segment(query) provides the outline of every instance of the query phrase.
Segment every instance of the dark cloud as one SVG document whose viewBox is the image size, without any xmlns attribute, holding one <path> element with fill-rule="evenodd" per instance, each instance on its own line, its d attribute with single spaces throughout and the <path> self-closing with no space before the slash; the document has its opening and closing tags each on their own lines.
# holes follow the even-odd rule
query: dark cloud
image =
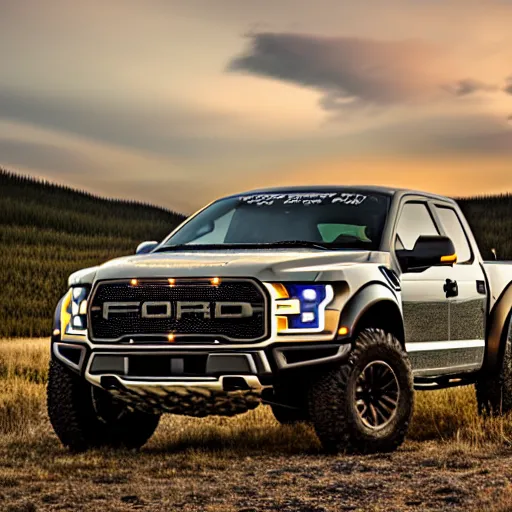
<svg viewBox="0 0 512 512">
<path fill-rule="evenodd" d="M 446 87 L 447 90 L 457 96 L 466 96 L 474 93 L 481 92 L 488 92 L 497 91 L 497 86 L 489 84 L 474 79 L 468 78 L 466 79 L 460 80 Z"/>
<path fill-rule="evenodd" d="M 318 90 L 324 93 L 320 103 L 325 110 L 336 110 L 365 105 L 386 105 L 402 103 L 419 103 L 440 98 L 448 93 L 458 96 L 466 96 L 476 92 L 496 90 L 495 86 L 470 78 L 458 80 L 456 67 L 443 49 L 417 40 L 395 41 L 380 41 L 348 37 L 325 37 L 287 33 L 259 32 L 250 35 L 250 47 L 246 53 L 232 60 L 228 66 L 228 71 L 249 73 L 289 82 Z"/>
<path fill-rule="evenodd" d="M 195 157 L 202 143 L 207 150 L 215 140 L 210 135 L 221 127 L 225 127 L 237 121 L 234 116 L 213 112 L 206 112 L 174 104 L 158 104 L 149 100 L 137 103 L 124 102 L 113 99 L 84 98 L 43 94 L 32 94 L 4 88 L 0 88 L 0 118 L 13 120 L 63 132 L 107 144 L 130 148 L 178 158 Z"/>
<path fill-rule="evenodd" d="M 512 76 L 507 79 L 507 83 L 504 89 L 504 90 L 507 94 L 511 94 L 512 96 Z"/>
</svg>

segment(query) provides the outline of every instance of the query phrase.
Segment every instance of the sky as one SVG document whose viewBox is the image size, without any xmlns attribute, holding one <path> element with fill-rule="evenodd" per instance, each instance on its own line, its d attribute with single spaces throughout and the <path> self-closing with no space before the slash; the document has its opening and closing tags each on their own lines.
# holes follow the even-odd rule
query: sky
<svg viewBox="0 0 512 512">
<path fill-rule="evenodd" d="M 76 187 L 104 196 L 134 199 L 189 213 L 220 196 L 254 188 L 298 184 L 371 184 L 420 189 L 453 196 L 499 193 L 512 190 L 512 0 L 146 0 L 0 0 L 0 167 Z"/>
</svg>

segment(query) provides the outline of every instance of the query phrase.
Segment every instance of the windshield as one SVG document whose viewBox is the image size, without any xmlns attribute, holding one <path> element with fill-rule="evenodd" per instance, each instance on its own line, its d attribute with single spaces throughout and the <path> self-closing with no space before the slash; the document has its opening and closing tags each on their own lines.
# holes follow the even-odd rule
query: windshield
<svg viewBox="0 0 512 512">
<path fill-rule="evenodd" d="M 158 250 L 166 250 L 185 245 L 191 249 L 195 246 L 201 249 L 210 248 L 248 247 L 256 245 L 283 245 L 314 246 L 318 248 L 341 248 L 375 250 L 379 247 L 389 205 L 390 198 L 382 194 L 350 192 L 338 191 L 315 192 L 307 193 L 274 193 L 246 195 L 219 200 L 202 211 L 166 240 Z"/>
</svg>

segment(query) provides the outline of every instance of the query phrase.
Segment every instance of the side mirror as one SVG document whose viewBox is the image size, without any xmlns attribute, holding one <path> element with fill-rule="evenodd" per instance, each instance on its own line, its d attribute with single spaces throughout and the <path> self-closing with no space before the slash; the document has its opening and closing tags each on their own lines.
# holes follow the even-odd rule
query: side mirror
<svg viewBox="0 0 512 512">
<path fill-rule="evenodd" d="M 145 241 L 147 242 L 143 242 L 137 246 L 136 250 L 136 254 L 146 254 L 150 252 L 154 249 L 159 245 L 159 242 L 155 241 Z"/>
<path fill-rule="evenodd" d="M 417 240 L 412 250 L 397 250 L 396 254 L 403 272 L 421 272 L 433 266 L 451 266 L 457 261 L 457 257 L 454 245 L 450 238 L 443 236 L 420 236 Z"/>
</svg>

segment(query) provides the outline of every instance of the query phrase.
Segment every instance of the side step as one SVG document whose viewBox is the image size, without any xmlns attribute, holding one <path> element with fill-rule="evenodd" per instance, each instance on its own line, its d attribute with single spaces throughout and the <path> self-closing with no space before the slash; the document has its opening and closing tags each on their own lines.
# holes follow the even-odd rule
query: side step
<svg viewBox="0 0 512 512">
<path fill-rule="evenodd" d="M 433 390 L 470 385 L 474 384 L 476 380 L 477 374 L 476 372 L 459 375 L 447 375 L 427 377 L 414 377 L 414 388 L 417 390 Z"/>
</svg>

